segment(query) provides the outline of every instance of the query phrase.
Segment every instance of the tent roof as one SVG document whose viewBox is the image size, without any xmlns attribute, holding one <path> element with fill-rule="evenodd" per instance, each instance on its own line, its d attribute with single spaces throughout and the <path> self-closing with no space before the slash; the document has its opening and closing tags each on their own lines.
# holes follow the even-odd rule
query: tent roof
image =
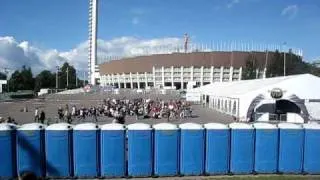
<svg viewBox="0 0 320 180">
<path fill-rule="evenodd" d="M 258 90 L 264 91 L 268 89 L 270 90 L 275 87 L 281 88 L 286 91 L 290 91 L 295 93 L 299 97 L 303 99 L 320 99 L 320 94 L 318 91 L 320 88 L 320 78 L 316 76 L 309 74 L 302 74 L 300 75 L 294 75 L 282 77 L 269 78 L 263 79 L 247 80 L 228 82 L 222 82 L 209 84 L 198 88 L 192 89 L 191 92 L 200 92 L 204 94 L 219 96 L 224 97 L 233 97 L 235 98 L 249 93 L 253 91 L 260 91 Z"/>
</svg>

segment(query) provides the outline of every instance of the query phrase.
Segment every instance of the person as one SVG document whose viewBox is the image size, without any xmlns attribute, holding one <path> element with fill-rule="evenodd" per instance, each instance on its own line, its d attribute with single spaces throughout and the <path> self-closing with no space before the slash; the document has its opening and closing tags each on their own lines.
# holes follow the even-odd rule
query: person
<svg viewBox="0 0 320 180">
<path fill-rule="evenodd" d="M 24 112 L 28 112 L 27 104 L 26 106 L 25 104 L 23 111 Z"/>
<path fill-rule="evenodd" d="M 72 122 L 72 116 L 70 112 L 68 112 L 66 117 L 67 119 L 67 123 L 71 124 Z"/>
<path fill-rule="evenodd" d="M 72 113 L 71 114 L 72 116 L 76 116 L 76 108 L 74 104 L 72 108 Z"/>
<path fill-rule="evenodd" d="M 65 119 L 66 117 L 66 122 L 68 119 L 68 115 L 69 113 L 68 108 L 66 108 L 64 114 Z"/>
<path fill-rule="evenodd" d="M 61 106 L 58 108 L 58 113 L 59 121 L 63 119 L 63 110 Z"/>
<path fill-rule="evenodd" d="M 40 123 L 44 124 L 45 116 L 45 114 L 43 110 L 41 110 L 40 117 L 39 116 Z"/>
<path fill-rule="evenodd" d="M 99 121 L 97 119 L 97 111 L 96 107 L 93 107 L 92 110 L 92 114 L 95 121 L 95 122 Z"/>
<path fill-rule="evenodd" d="M 39 111 L 37 107 L 35 110 L 34 119 L 34 121 L 37 122 L 39 121 Z"/>
</svg>

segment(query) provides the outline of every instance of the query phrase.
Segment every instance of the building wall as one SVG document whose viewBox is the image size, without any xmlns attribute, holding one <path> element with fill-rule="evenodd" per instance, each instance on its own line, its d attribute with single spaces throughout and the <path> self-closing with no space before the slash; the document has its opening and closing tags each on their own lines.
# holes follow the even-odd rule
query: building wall
<svg viewBox="0 0 320 180">
<path fill-rule="evenodd" d="M 241 80 L 242 72 L 242 67 L 238 68 L 230 67 L 216 67 L 212 66 L 208 67 L 200 66 L 202 67 L 196 67 L 192 66 L 186 67 L 182 66 L 178 67 L 171 66 L 163 67 L 165 66 L 157 67 L 153 66 L 151 72 L 137 72 L 121 73 L 107 74 L 101 75 L 100 82 L 102 86 L 106 86 L 110 85 L 115 86 L 119 88 L 132 88 L 143 89 L 148 86 L 149 87 L 168 87 L 180 89 L 186 89 L 187 82 L 195 81 L 199 87 L 210 83 L 217 82 L 236 81 Z M 262 79 L 263 75 L 263 71 L 257 70 L 257 77 Z"/>
</svg>

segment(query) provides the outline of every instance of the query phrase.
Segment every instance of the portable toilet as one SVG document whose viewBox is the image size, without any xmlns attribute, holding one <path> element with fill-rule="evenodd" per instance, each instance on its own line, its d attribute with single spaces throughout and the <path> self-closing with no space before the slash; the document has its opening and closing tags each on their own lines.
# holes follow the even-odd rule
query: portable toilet
<svg viewBox="0 0 320 180">
<path fill-rule="evenodd" d="M 279 154 L 278 171 L 281 173 L 290 173 L 297 174 L 302 172 L 303 158 L 303 152 L 304 144 L 303 146 L 304 136 L 304 129 L 299 125 L 288 123 L 279 123 L 278 126 L 280 130 L 279 139 Z"/>
<path fill-rule="evenodd" d="M 153 126 L 154 130 L 154 174 L 157 176 L 171 176 L 178 175 L 179 169 L 179 139 L 180 139 L 178 126 L 173 124 L 167 123 L 160 123 Z"/>
<path fill-rule="evenodd" d="M 79 177 L 98 177 L 99 175 L 99 140 L 98 142 L 99 134 L 99 127 L 97 124 L 91 123 L 82 123 L 84 124 L 79 124 L 73 127 L 73 145 L 74 167 L 74 176 Z"/>
<path fill-rule="evenodd" d="M 180 124 L 179 127 L 181 129 L 180 146 L 181 144 L 180 151 L 180 173 L 183 175 L 202 175 L 204 171 L 204 157 L 205 149 L 204 145 L 205 139 L 203 126 L 199 124 L 193 123 L 183 123 L 185 124 Z"/>
<path fill-rule="evenodd" d="M 152 129 L 150 125 L 142 123 L 135 123 L 127 126 L 128 134 L 128 175 L 134 177 L 142 177 L 151 176 L 152 174 L 153 161 L 152 163 L 153 156 L 153 150 L 152 133 Z"/>
<path fill-rule="evenodd" d="M 254 123 L 253 125 L 255 129 L 255 156 L 254 171 L 257 173 L 276 173 L 278 168 L 278 157 L 279 131 L 276 125 L 271 124 L 267 123 Z"/>
<path fill-rule="evenodd" d="M 16 144 L 15 133 L 16 126 L 6 123 L 0 123 L 0 154 L 2 155 L 1 159 L 0 168 L 0 179 L 14 179 L 16 176 Z"/>
<path fill-rule="evenodd" d="M 25 172 L 33 172 L 37 176 L 42 178 L 45 174 L 45 149 L 44 140 L 45 142 L 44 134 L 44 130 L 46 126 L 44 124 L 36 123 L 28 123 L 30 124 L 25 124 L 21 126 L 17 129 L 17 168 L 18 176 Z"/>
<path fill-rule="evenodd" d="M 206 152 L 205 169 L 205 173 L 209 175 L 226 174 L 229 172 L 229 165 L 230 143 L 230 130 L 228 126 L 224 124 L 216 123 L 209 123 L 204 125 L 204 127 L 206 130 Z"/>
<path fill-rule="evenodd" d="M 232 123 L 228 125 L 231 129 L 231 136 L 230 167 L 230 172 L 234 174 L 249 174 L 253 172 L 254 164 L 254 130 L 252 126 L 252 125 L 244 123 Z"/>
<path fill-rule="evenodd" d="M 124 125 L 120 124 L 113 123 L 111 124 L 106 124 L 101 126 L 100 140 L 101 144 L 100 143 L 101 149 L 101 165 L 100 163 L 101 171 L 101 176 L 106 177 L 124 177 L 126 174 L 126 145 L 125 147 L 126 137 L 125 129 Z"/>
<path fill-rule="evenodd" d="M 50 125 L 46 129 L 45 133 L 46 165 L 46 177 L 71 177 L 72 175 L 73 164 L 72 161 L 72 125 L 65 123 L 59 123 Z"/>
<path fill-rule="evenodd" d="M 303 169 L 305 173 L 312 174 L 320 174 L 320 124 L 313 123 L 311 124 L 305 124 L 303 125 L 305 133 L 304 138 L 304 156 Z"/>
</svg>

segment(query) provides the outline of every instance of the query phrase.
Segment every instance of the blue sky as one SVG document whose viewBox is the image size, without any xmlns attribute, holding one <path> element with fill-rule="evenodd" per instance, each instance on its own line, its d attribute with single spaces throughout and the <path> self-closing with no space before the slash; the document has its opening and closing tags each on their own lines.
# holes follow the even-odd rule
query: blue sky
<svg viewBox="0 0 320 180">
<path fill-rule="evenodd" d="M 192 42 L 210 43 L 211 40 L 226 41 L 251 41 L 270 44 L 281 44 L 286 41 L 289 46 L 303 48 L 305 60 L 311 60 L 320 57 L 319 45 L 320 41 L 320 0 L 314 0 L 189 0 L 117 0 L 99 0 L 99 21 L 98 38 L 107 41 L 123 37 L 133 37 L 139 39 L 158 39 L 172 37 L 182 38 L 185 31 L 189 34 Z M 17 44 L 25 41 L 40 49 L 54 49 L 60 52 L 67 52 L 74 49 L 87 40 L 88 34 L 88 0 L 0 0 L 0 37 L 13 37 Z"/>
</svg>

